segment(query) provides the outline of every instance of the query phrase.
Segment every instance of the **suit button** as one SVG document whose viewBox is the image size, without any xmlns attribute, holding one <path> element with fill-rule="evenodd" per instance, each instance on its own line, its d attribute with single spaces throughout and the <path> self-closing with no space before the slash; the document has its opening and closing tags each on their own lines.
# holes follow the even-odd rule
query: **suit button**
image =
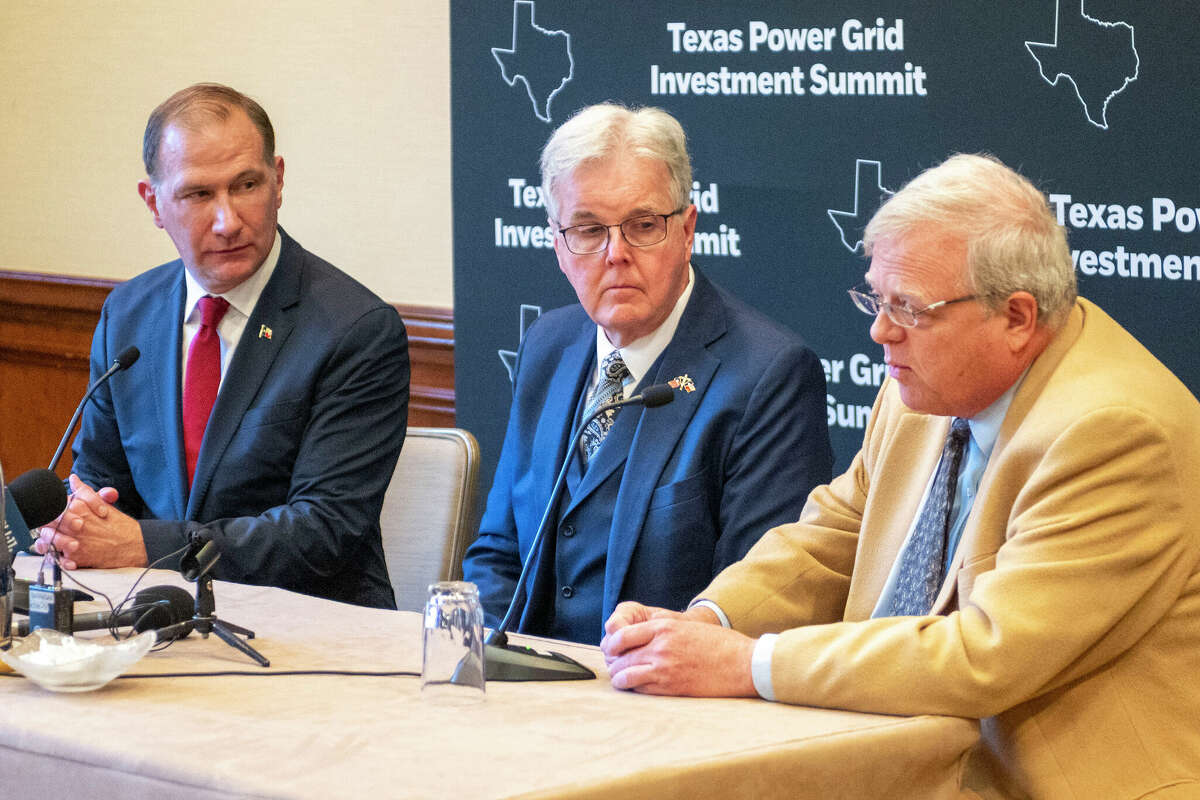
<svg viewBox="0 0 1200 800">
<path fill-rule="evenodd" d="M 561 592 L 563 597 L 568 599 L 574 596 L 574 589 L 570 586 L 563 586 Z"/>
<path fill-rule="evenodd" d="M 561 535 L 568 538 L 573 536 L 576 532 L 574 527 L 571 525 L 566 525 L 561 528 Z"/>
</svg>

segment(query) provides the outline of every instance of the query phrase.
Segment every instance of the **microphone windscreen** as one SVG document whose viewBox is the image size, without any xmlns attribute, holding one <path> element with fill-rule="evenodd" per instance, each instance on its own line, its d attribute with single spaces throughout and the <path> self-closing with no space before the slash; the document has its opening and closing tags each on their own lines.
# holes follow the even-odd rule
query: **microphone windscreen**
<svg viewBox="0 0 1200 800">
<path fill-rule="evenodd" d="M 47 524 L 59 516 L 66 507 L 68 499 L 66 488 L 61 478 L 49 469 L 36 469 L 26 472 L 15 479 L 7 486 L 27 527 L 34 528 Z"/>
<path fill-rule="evenodd" d="M 166 585 L 155 585 L 141 590 L 134 596 L 133 610 L 145 609 L 145 613 L 136 617 L 134 627 L 136 631 L 156 630 L 192 619 L 194 610 L 194 600 L 190 593 L 178 586 Z M 187 626 L 173 638 L 183 638 L 191 632 L 191 626 Z M 161 605 L 164 600 L 167 605 Z"/>
<path fill-rule="evenodd" d="M 650 408 L 661 406 L 672 402 L 676 393 L 668 384 L 657 384 L 649 387 L 642 391 L 643 405 Z"/>
<path fill-rule="evenodd" d="M 124 350 L 116 357 L 115 362 L 121 371 L 126 369 L 138 360 L 140 356 L 140 350 L 135 346 L 130 346 Z"/>
</svg>

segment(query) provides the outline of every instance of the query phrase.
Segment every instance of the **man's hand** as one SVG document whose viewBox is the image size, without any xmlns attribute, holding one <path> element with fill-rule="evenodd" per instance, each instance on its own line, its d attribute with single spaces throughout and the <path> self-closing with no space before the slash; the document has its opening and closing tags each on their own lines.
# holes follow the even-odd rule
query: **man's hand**
<svg viewBox="0 0 1200 800">
<path fill-rule="evenodd" d="M 626 627 L 653 619 L 690 619 L 694 621 L 720 625 L 720 621 L 711 610 L 702 606 L 695 606 L 682 613 L 659 607 L 648 606 L 632 601 L 625 601 L 618 604 L 605 624 L 605 638 Z M 610 663 L 615 658 L 609 658 L 606 654 L 606 662 Z"/>
<path fill-rule="evenodd" d="M 113 506 L 118 496 L 117 491 L 109 486 L 95 491 L 72 473 L 69 480 L 72 492 L 67 508 L 56 520 L 41 528 L 33 549 L 42 555 L 53 545 L 61 554 L 61 565 L 66 569 L 85 567 L 108 568 L 147 565 L 147 555 L 139 523 Z"/>
<path fill-rule="evenodd" d="M 640 603 L 630 601 L 626 601 L 618 604 L 605 624 L 605 636 L 615 633 L 619 629 L 655 618 L 683 618 L 685 614 L 658 607 L 646 606 Z"/>
<path fill-rule="evenodd" d="M 696 696 L 757 696 L 751 674 L 751 662 L 755 641 L 737 632 L 720 627 L 711 611 L 702 607 L 695 607 L 683 613 L 631 603 L 621 603 L 606 623 L 606 634 L 601 643 L 614 687 L 648 693 Z"/>
</svg>

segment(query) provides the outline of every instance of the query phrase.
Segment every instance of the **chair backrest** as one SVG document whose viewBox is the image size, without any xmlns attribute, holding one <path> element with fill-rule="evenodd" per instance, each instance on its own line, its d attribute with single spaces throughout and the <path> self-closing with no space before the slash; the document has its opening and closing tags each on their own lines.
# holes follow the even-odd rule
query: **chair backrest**
<svg viewBox="0 0 1200 800">
<path fill-rule="evenodd" d="M 461 577 L 461 561 L 466 548 L 476 534 L 479 456 L 478 442 L 469 431 L 456 428 L 409 427 L 400 456 L 385 496 L 381 517 L 382 540 L 388 572 L 399 610 L 422 611 L 426 598 L 428 585 L 440 580 L 454 580 Z"/>
</svg>

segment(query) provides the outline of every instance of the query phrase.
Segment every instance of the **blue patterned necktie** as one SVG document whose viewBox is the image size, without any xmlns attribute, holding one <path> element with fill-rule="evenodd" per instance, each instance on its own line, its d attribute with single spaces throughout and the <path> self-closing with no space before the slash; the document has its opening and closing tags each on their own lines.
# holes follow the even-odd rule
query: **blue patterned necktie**
<svg viewBox="0 0 1200 800">
<path fill-rule="evenodd" d="M 584 413 L 584 419 L 588 418 L 603 404 L 622 399 L 624 391 L 624 381 L 630 374 L 622 358 L 619 350 L 614 350 L 603 360 L 601 379 Z M 584 431 L 580 444 L 585 460 L 590 461 L 608 433 L 613 423 L 618 409 L 611 409 L 590 421 Z"/>
<path fill-rule="evenodd" d="M 964 447 L 970 435 L 970 428 L 966 420 L 957 417 L 953 422 L 928 496 L 922 508 L 911 539 L 902 554 L 896 587 L 887 616 L 926 615 L 931 609 L 944 579 L 946 540 L 959 469 L 963 458 Z"/>
</svg>

